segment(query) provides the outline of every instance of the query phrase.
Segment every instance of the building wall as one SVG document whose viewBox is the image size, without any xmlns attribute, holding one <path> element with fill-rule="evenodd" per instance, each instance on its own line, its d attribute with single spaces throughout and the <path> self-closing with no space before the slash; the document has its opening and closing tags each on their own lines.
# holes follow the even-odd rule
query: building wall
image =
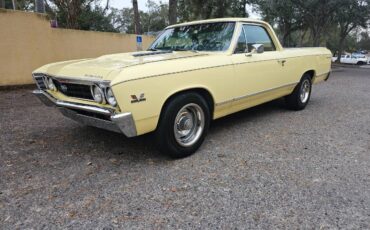
<svg viewBox="0 0 370 230">
<path fill-rule="evenodd" d="M 31 72 L 35 69 L 45 64 L 53 62 L 75 59 L 97 57 L 101 55 L 113 53 L 127 52 L 136 50 L 136 35 L 121 34 L 117 33 L 98 32 L 53 28 L 50 27 L 50 23 L 45 15 L 28 12 L 16 11 L 0 9 L 0 86 L 28 84 L 32 82 Z M 154 39 L 154 37 L 148 36 L 143 36 L 143 49 L 147 48 Z"/>
</svg>

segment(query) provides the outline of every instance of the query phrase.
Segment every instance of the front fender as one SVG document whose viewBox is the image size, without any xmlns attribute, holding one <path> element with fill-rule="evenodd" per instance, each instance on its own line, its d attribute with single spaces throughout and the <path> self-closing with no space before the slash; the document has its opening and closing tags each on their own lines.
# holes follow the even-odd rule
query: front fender
<svg viewBox="0 0 370 230">
<path fill-rule="evenodd" d="M 121 111 L 132 113 L 135 122 L 138 135 L 144 134 L 155 130 L 157 126 L 162 109 L 166 101 L 172 96 L 180 92 L 195 89 L 202 89 L 207 91 L 213 97 L 211 90 L 202 84 L 188 83 L 190 84 L 179 84 L 174 76 L 169 75 L 167 76 L 163 76 L 159 79 L 145 79 L 121 83 L 112 87 L 115 96 Z"/>
</svg>

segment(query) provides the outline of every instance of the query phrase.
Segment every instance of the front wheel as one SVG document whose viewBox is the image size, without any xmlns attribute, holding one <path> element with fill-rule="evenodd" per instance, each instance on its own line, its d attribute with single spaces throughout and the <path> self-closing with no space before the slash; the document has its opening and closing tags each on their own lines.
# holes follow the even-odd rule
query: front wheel
<svg viewBox="0 0 370 230">
<path fill-rule="evenodd" d="M 359 65 L 365 65 L 365 62 L 361 61 L 360 61 L 356 64 Z"/>
<path fill-rule="evenodd" d="M 309 101 L 311 94 L 312 86 L 312 82 L 311 77 L 307 74 L 305 74 L 302 78 L 301 80 L 294 90 L 293 93 L 285 97 L 285 100 L 288 107 L 289 108 L 293 110 L 302 110 L 305 108 Z"/>
<path fill-rule="evenodd" d="M 207 133 L 210 122 L 210 112 L 208 104 L 202 96 L 196 93 L 190 92 L 176 96 L 168 102 L 163 109 L 155 135 L 158 148 L 163 153 L 175 158 L 180 158 L 188 156 L 194 153 L 201 145 Z"/>
</svg>

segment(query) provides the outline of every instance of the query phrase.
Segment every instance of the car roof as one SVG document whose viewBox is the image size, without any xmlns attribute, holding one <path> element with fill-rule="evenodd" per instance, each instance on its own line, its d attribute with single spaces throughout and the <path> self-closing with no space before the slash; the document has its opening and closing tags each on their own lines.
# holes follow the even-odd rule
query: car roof
<svg viewBox="0 0 370 230">
<path fill-rule="evenodd" d="M 241 22 L 254 23 L 268 25 L 266 22 L 259 20 L 247 18 L 216 18 L 214 19 L 202 20 L 187 22 L 173 25 L 166 27 L 166 29 L 175 27 L 191 25 L 200 24 L 210 23 L 223 22 Z"/>
</svg>

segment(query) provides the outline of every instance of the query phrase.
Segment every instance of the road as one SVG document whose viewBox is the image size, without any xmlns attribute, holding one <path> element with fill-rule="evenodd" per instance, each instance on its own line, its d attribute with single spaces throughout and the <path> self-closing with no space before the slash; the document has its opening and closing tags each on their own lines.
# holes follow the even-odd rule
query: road
<svg viewBox="0 0 370 230">
<path fill-rule="evenodd" d="M 83 229 L 229 229 L 270 228 L 309 229 L 370 229 L 370 70 L 360 68 L 336 69 L 328 82 L 314 86 L 312 98 L 306 110 L 298 112 L 287 111 L 282 100 L 277 100 L 213 122 L 208 137 L 199 151 L 193 156 L 179 160 L 171 160 L 154 150 L 151 134 L 129 140 L 121 135 L 88 127 L 84 127 L 65 118 L 55 110 L 44 106 L 26 89 L 0 91 L 0 158 L 0 229 L 53 229 L 60 228 Z"/>
</svg>

